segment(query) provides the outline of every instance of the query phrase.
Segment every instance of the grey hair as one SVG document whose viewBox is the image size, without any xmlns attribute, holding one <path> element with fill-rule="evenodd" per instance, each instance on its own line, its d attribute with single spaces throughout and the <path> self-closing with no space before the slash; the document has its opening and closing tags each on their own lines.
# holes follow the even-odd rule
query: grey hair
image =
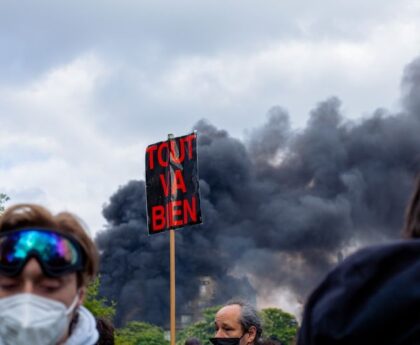
<svg viewBox="0 0 420 345">
<path fill-rule="evenodd" d="M 231 300 L 224 304 L 224 306 L 237 305 L 241 306 L 241 313 L 239 321 L 244 331 L 244 332 L 248 332 L 251 326 L 254 326 L 256 329 L 256 336 L 254 342 L 256 344 L 260 343 L 262 334 L 262 325 L 261 320 L 256 309 L 249 303 L 242 300 Z"/>
</svg>

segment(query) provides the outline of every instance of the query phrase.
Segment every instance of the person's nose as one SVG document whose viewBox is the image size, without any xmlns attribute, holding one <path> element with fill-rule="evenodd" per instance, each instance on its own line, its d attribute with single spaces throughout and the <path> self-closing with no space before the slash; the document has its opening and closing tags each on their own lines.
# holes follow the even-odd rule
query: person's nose
<svg viewBox="0 0 420 345">
<path fill-rule="evenodd" d="M 226 337 L 226 336 L 222 329 L 221 329 L 217 330 L 217 331 L 215 335 L 216 338 L 222 338 Z"/>
<path fill-rule="evenodd" d="M 22 285 L 22 293 L 34 293 L 34 284 L 33 282 L 29 280 L 25 280 Z"/>
<path fill-rule="evenodd" d="M 35 289 L 35 284 L 36 278 L 42 274 L 42 271 L 40 266 L 38 262 L 33 258 L 31 258 L 26 264 L 21 274 L 22 281 L 21 286 L 21 292 L 24 293 L 34 293 Z"/>
</svg>

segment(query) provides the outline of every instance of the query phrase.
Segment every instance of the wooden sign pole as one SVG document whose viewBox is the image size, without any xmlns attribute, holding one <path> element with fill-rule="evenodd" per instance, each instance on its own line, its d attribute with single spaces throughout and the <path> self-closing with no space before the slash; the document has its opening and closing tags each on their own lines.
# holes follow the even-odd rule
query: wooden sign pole
<svg viewBox="0 0 420 345">
<path fill-rule="evenodd" d="M 170 234 L 170 345 L 175 345 L 176 341 L 176 297 L 175 292 L 176 288 L 175 279 L 175 232 L 174 228 L 169 230 Z M 171 145 L 170 141 L 174 139 L 173 134 L 168 134 L 168 161 L 170 167 L 170 151 Z M 172 183 L 171 178 L 171 174 L 169 171 L 169 191 L 171 191 L 171 185 Z"/>
<path fill-rule="evenodd" d="M 168 140 L 149 145 L 146 149 L 146 181 L 147 203 L 147 215 L 149 235 L 169 230 L 170 242 L 170 345 L 176 345 L 176 296 L 175 229 L 189 225 L 193 225 L 202 223 L 200 203 L 197 158 L 197 132 L 175 138 L 172 134 L 168 134 Z"/>
<path fill-rule="evenodd" d="M 176 337 L 176 325 L 175 290 L 175 232 L 174 228 L 169 230 L 170 234 L 170 344 L 175 345 Z"/>
</svg>

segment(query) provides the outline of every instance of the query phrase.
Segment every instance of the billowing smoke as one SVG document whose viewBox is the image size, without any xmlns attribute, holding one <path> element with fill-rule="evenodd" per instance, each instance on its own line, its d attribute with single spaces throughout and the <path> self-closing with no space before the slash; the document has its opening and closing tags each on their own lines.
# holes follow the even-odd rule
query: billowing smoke
<svg viewBox="0 0 420 345">
<path fill-rule="evenodd" d="M 420 59 L 406 67 L 403 80 L 403 111 L 395 115 L 380 108 L 369 117 L 355 122 L 346 121 L 340 113 L 340 101 L 335 97 L 320 103 L 311 113 L 306 127 L 301 130 L 291 129 L 287 112 L 277 107 L 270 110 L 267 124 L 249 134 L 245 142 L 234 138 L 205 121 L 197 122 L 201 199 L 204 224 L 177 231 L 177 306 L 181 309 L 199 297 L 199 277 L 210 276 L 216 282 L 217 292 L 212 303 L 222 302 L 235 295 L 250 298 L 281 288 L 291 291 L 303 299 L 314 285 L 344 254 L 361 245 L 386 241 L 400 236 L 405 207 L 413 185 L 414 177 L 420 170 Z M 102 253 L 102 293 L 116 301 L 118 306 L 117 325 L 134 318 L 162 325 L 167 324 L 169 312 L 169 246 L 167 233 L 148 237 L 146 225 L 145 185 L 143 181 L 132 181 L 115 192 L 103 212 L 109 226 L 96 237 Z"/>
</svg>

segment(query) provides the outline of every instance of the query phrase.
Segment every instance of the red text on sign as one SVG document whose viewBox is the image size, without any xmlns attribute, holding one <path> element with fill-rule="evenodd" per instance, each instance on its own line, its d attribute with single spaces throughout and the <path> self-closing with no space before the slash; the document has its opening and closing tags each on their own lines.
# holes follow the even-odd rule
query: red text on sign
<svg viewBox="0 0 420 345">
<path fill-rule="evenodd" d="M 160 231 L 165 229 L 179 227 L 189 223 L 190 221 L 197 222 L 197 203 L 196 198 L 194 195 L 190 200 L 186 199 L 173 201 L 168 202 L 166 205 L 157 205 L 152 207 L 152 232 Z"/>
<path fill-rule="evenodd" d="M 174 138 L 174 140 L 169 140 L 170 146 L 166 140 L 158 145 L 152 145 L 147 147 L 146 151 L 148 155 L 148 165 L 150 170 L 154 169 L 156 163 L 163 167 L 167 167 L 169 163 L 168 150 L 170 151 L 170 157 L 171 161 L 177 164 L 181 164 L 186 158 L 186 152 L 189 160 L 193 159 L 193 142 L 196 138 L 196 134 L 191 134 L 181 138 L 177 142 Z"/>
<path fill-rule="evenodd" d="M 176 195 L 178 190 L 180 190 L 184 193 L 186 193 L 187 189 L 185 184 L 183 175 L 181 170 L 175 170 L 174 173 L 174 180 L 172 181 L 171 192 L 172 195 Z M 169 192 L 169 185 L 168 187 L 169 182 L 168 175 L 164 174 L 160 174 L 160 180 L 164 193 L 165 197 L 167 197 Z"/>
</svg>

